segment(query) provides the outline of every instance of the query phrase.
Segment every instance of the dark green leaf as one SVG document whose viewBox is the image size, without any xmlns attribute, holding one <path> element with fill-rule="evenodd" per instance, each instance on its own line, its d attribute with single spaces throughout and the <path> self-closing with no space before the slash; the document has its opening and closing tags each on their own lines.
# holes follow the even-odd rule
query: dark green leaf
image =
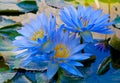
<svg viewBox="0 0 120 83">
<path fill-rule="evenodd" d="M 107 72 L 110 68 L 111 57 L 106 57 L 108 58 L 105 58 L 101 64 L 100 64 L 97 72 L 100 76 L 101 75 Z"/>
<path fill-rule="evenodd" d="M 111 38 L 110 44 L 111 46 L 110 53 L 111 51 L 112 63 L 113 67 L 117 69 L 120 68 L 120 38 L 115 35 Z"/>
<path fill-rule="evenodd" d="M 3 31 L 10 31 L 12 27 L 12 30 L 16 30 L 21 29 L 19 28 L 23 25 L 20 23 L 12 23 L 14 24 L 7 25 L 0 28 L 1 33 Z"/>
<path fill-rule="evenodd" d="M 11 10 L 7 9 L 5 10 L 0 10 L 0 15 L 13 16 L 17 16 L 21 14 L 25 14 L 25 12 L 23 11 L 15 10 Z"/>
<path fill-rule="evenodd" d="M 120 68 L 120 51 L 117 50 L 111 46 L 110 53 L 111 53 L 112 63 L 113 68 L 118 69 Z"/>
<path fill-rule="evenodd" d="M 24 12 L 32 12 L 36 13 L 38 11 L 38 7 L 35 0 L 25 0 L 20 2 L 17 4 L 17 5 L 23 9 L 26 11 Z"/>
</svg>

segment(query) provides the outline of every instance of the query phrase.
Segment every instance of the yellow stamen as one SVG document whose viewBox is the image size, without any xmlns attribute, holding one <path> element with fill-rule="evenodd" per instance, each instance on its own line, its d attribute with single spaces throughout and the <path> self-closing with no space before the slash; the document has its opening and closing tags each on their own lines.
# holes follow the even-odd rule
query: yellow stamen
<svg viewBox="0 0 120 83">
<path fill-rule="evenodd" d="M 44 31 L 42 29 L 34 33 L 31 39 L 35 41 L 36 40 L 39 38 L 43 38 L 44 36 Z"/>
<path fill-rule="evenodd" d="M 68 58 L 70 56 L 70 52 L 65 45 L 61 44 L 59 44 L 55 47 L 56 53 L 55 54 L 55 58 Z"/>
</svg>

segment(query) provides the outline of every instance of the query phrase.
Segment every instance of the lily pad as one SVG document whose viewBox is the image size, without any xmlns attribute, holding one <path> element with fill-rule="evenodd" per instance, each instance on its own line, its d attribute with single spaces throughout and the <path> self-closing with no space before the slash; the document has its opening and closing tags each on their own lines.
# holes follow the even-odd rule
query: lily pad
<svg viewBox="0 0 120 83">
<path fill-rule="evenodd" d="M 38 11 L 38 7 L 36 1 L 34 0 L 25 0 L 20 2 L 16 5 L 18 6 L 24 10 L 26 12 L 31 12 L 36 13 Z"/>
<path fill-rule="evenodd" d="M 16 22 L 10 19 L 2 18 L 4 17 L 0 16 L 0 28 L 11 24 L 16 23 Z"/>
<path fill-rule="evenodd" d="M 3 83 L 7 81 L 15 76 L 16 72 L 12 72 L 8 71 L 6 72 L 1 72 L 0 75 L 0 83 Z M 11 83 L 9 82 L 8 82 L 6 83 Z"/>
<path fill-rule="evenodd" d="M 0 31 L 0 36 L 4 38 L 6 38 L 12 40 L 17 36 L 20 35 L 16 30 L 21 29 L 19 28 L 23 25 L 20 23 L 16 23 L 16 22 L 9 19 L 6 19 L 4 17 L 0 23 L 1 24 Z"/>
<path fill-rule="evenodd" d="M 118 29 L 120 29 L 120 16 L 119 16 L 115 18 L 114 21 L 115 24 L 113 26 Z"/>
</svg>

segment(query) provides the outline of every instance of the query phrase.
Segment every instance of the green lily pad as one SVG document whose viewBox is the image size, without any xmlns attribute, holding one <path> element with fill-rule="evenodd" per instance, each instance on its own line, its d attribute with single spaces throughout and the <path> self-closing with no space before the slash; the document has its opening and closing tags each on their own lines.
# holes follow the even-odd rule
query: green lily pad
<svg viewBox="0 0 120 83">
<path fill-rule="evenodd" d="M 0 22 L 0 27 L 1 25 L 0 30 L 0 35 L 2 39 L 1 39 L 2 41 L 5 37 L 8 41 L 8 39 L 13 40 L 14 40 L 15 37 L 19 35 L 21 35 L 15 30 L 21 29 L 19 28 L 23 25 L 20 23 L 16 23 L 16 22 L 9 19 L 2 18 L 2 20 Z"/>
<path fill-rule="evenodd" d="M 0 6 L 0 15 L 14 16 L 19 16 L 17 15 L 26 14 L 24 13 L 29 12 L 36 13 L 38 9 L 38 7 L 35 0 L 24 0 L 26 1 L 22 1 L 18 3 L 17 2 L 17 1 L 13 3 L 15 4 L 8 2 L 10 3 L 6 3 L 3 1 L 1 1 Z"/>
</svg>

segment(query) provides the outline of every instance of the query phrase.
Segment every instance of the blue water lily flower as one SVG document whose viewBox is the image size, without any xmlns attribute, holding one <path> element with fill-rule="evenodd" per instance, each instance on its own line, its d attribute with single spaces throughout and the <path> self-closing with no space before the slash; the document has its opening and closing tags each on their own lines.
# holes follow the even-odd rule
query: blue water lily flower
<svg viewBox="0 0 120 83">
<path fill-rule="evenodd" d="M 71 34 L 67 31 L 65 32 L 61 29 L 59 29 L 58 32 L 57 31 L 54 37 L 54 40 L 50 41 L 52 42 L 52 46 L 50 47 L 54 50 L 48 55 L 44 56 L 39 56 L 39 55 L 34 57 L 33 59 L 34 61 L 38 61 L 38 62 L 42 60 L 45 61 L 49 62 L 48 63 L 48 67 L 47 74 L 48 79 L 51 79 L 56 73 L 59 69 L 60 68 L 64 69 L 65 70 L 74 75 L 76 75 L 82 77 L 84 76 L 80 73 L 80 71 L 74 66 L 83 66 L 83 64 L 77 61 L 79 61 L 84 60 L 89 58 L 92 55 L 88 53 L 83 53 L 79 52 L 87 45 L 85 44 L 80 44 L 79 40 L 81 39 L 77 38 L 75 34 L 73 35 L 69 35 Z M 65 26 L 60 26 L 63 27 Z"/>
<path fill-rule="evenodd" d="M 42 54 L 50 52 L 50 48 L 49 47 L 51 46 L 48 46 L 49 40 L 52 39 L 53 35 L 54 31 L 55 33 L 56 27 L 56 19 L 51 13 L 50 18 L 49 20 L 48 17 L 43 13 L 39 15 L 37 15 L 36 20 L 31 19 L 31 21 L 28 25 L 28 23 L 23 26 L 25 27 L 22 27 L 19 31 L 18 29 L 18 33 L 19 33 L 22 35 L 15 38 L 17 39 L 13 41 L 13 46 L 14 44 L 17 48 L 16 47 L 15 51 L 25 50 L 24 51 L 16 56 L 18 58 L 24 58 L 25 62 L 26 61 L 28 62 L 24 64 L 26 64 L 29 63 L 31 57 L 35 55 L 35 54 L 39 54 L 44 55 Z M 28 59 L 29 61 L 27 61 Z"/>
<path fill-rule="evenodd" d="M 67 7 L 66 7 L 60 10 L 60 17 L 62 21 L 66 24 L 66 27 L 64 27 L 68 30 L 73 31 L 71 32 L 76 32 L 81 33 L 81 34 L 83 38 L 84 39 L 88 39 L 85 41 L 93 41 L 92 38 L 91 32 L 95 32 L 103 34 L 112 34 L 115 32 L 113 31 L 109 28 L 106 27 L 109 26 L 113 24 L 113 22 L 108 22 L 109 20 L 109 14 L 104 14 L 103 16 L 102 11 L 103 10 L 95 10 L 91 7 L 87 7 L 87 8 L 82 6 L 78 6 L 78 7 L 77 11 L 73 6 L 69 6 Z"/>
</svg>

